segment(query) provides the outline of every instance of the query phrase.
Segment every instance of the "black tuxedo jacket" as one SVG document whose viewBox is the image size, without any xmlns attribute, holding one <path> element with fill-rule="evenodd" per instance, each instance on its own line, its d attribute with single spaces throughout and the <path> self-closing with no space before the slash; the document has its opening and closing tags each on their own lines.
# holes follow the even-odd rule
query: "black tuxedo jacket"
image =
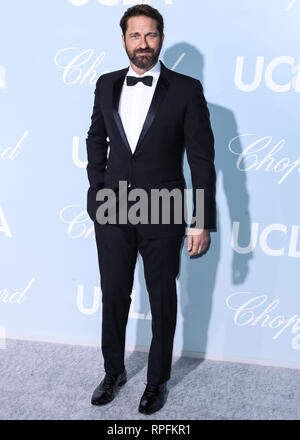
<svg viewBox="0 0 300 440">
<path fill-rule="evenodd" d="M 127 180 L 129 188 L 138 187 L 148 191 L 152 188 L 179 188 L 182 193 L 186 185 L 183 173 L 183 157 L 185 147 L 191 172 L 193 191 L 193 215 L 195 215 L 196 206 L 195 189 L 204 189 L 204 228 L 216 231 L 216 204 L 215 199 L 216 177 L 214 162 L 214 138 L 210 123 L 210 117 L 201 82 L 195 78 L 169 70 L 161 60 L 161 71 L 146 119 L 142 128 L 135 152 L 131 151 L 118 110 L 120 95 L 128 67 L 101 75 L 96 82 L 93 112 L 91 118 L 91 124 L 86 138 L 87 154 L 87 172 L 90 185 L 87 196 L 87 212 L 92 220 L 96 221 L 96 210 L 103 201 L 96 201 L 97 189 L 112 188 L 117 196 L 120 180 Z M 159 224 L 137 224 L 136 226 L 144 236 L 165 236 L 177 234 L 184 234 L 187 224 L 184 217 L 181 223 L 162 224 L 160 217 Z M 174 219 L 171 210 L 171 219 Z"/>
</svg>

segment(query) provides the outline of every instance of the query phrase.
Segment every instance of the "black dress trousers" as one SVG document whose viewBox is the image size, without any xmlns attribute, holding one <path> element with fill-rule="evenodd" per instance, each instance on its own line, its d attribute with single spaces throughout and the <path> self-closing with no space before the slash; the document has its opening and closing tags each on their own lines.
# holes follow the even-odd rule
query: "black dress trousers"
<svg viewBox="0 0 300 440">
<path fill-rule="evenodd" d="M 145 280 L 149 297 L 152 319 L 152 339 L 148 359 L 147 382 L 156 385 L 164 382 L 170 378 L 174 335 L 176 326 L 177 312 L 177 300 L 176 279 L 179 273 L 180 255 L 185 235 L 174 235 L 166 237 L 152 238 L 143 238 L 137 230 L 136 226 L 131 224 L 116 225 L 112 224 L 100 225 L 94 221 L 102 295 L 102 336 L 101 347 L 104 360 L 105 373 L 119 374 L 124 370 L 125 336 L 134 278 L 134 273 L 138 251 L 143 259 Z"/>
</svg>

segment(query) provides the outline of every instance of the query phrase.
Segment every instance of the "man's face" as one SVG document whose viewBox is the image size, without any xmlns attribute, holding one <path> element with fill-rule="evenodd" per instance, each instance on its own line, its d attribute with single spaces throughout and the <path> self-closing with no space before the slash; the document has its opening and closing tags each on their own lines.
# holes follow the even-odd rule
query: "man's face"
<svg viewBox="0 0 300 440">
<path fill-rule="evenodd" d="M 127 24 L 127 29 L 125 37 L 122 34 L 123 45 L 131 62 L 140 69 L 147 69 L 152 67 L 158 60 L 164 38 L 164 34 L 160 39 L 160 35 L 157 29 L 157 20 L 144 16 L 136 16 L 128 19 Z"/>
</svg>

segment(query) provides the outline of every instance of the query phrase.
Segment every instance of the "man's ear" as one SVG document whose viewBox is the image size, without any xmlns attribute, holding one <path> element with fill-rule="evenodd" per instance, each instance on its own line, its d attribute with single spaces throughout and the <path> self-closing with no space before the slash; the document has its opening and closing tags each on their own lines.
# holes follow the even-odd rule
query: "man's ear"
<svg viewBox="0 0 300 440">
<path fill-rule="evenodd" d="M 123 34 L 121 35 L 122 39 L 123 48 L 125 49 L 125 39 Z"/>
</svg>

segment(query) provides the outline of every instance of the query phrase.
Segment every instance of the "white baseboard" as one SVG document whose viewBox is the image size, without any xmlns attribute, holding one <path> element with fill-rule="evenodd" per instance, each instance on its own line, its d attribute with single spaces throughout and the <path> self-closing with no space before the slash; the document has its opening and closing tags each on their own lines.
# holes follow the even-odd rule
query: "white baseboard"
<svg viewBox="0 0 300 440">
<path fill-rule="evenodd" d="M 173 363 L 179 358 L 182 357 L 200 358 L 200 359 L 217 361 L 228 362 L 241 363 L 264 366 L 296 369 L 300 369 L 300 363 L 286 362 L 273 360 L 269 360 L 231 356 L 209 353 L 204 353 L 181 350 L 173 350 Z M 14 335 L 10 334 L 6 336 L 7 343 L 10 339 L 37 342 L 43 342 L 57 344 L 65 344 L 79 346 L 85 346 L 99 348 L 100 351 L 100 343 L 94 343 L 83 340 L 77 340 L 61 339 L 57 340 L 48 338 L 38 338 L 29 336 L 25 337 L 21 335 Z M 126 344 L 126 352 L 140 351 L 148 353 L 150 347 L 140 346 L 133 346 Z M 6 344 L 6 348 L 8 348 L 9 344 Z"/>
</svg>

